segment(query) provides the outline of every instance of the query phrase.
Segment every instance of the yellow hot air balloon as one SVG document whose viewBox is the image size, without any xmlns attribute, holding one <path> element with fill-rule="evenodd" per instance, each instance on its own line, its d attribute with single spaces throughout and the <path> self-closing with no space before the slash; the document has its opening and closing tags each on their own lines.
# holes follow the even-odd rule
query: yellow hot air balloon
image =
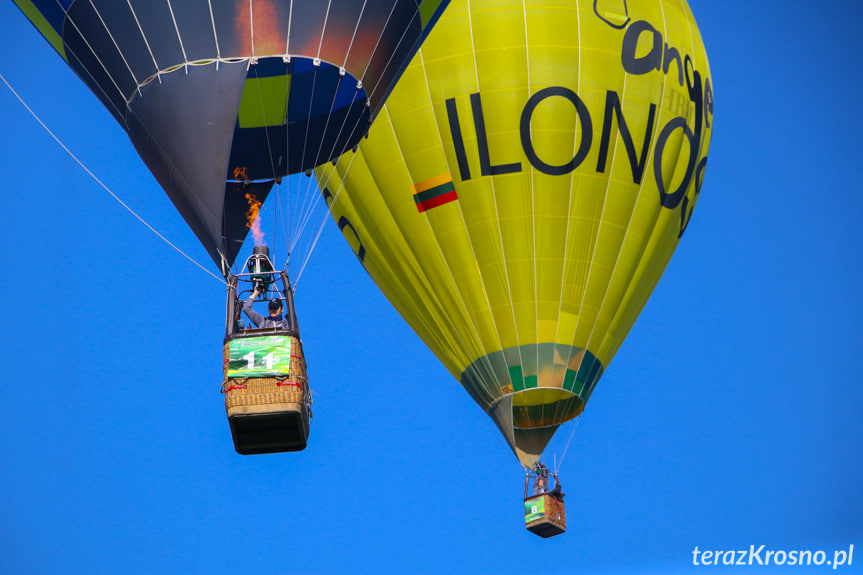
<svg viewBox="0 0 863 575">
<path fill-rule="evenodd" d="M 524 467 L 532 468 L 559 425 L 578 416 L 650 296 L 690 220 L 703 181 L 713 120 L 713 93 L 705 48 L 686 0 L 516 0 L 453 0 L 401 79 L 359 150 L 317 170 L 320 186 L 336 222 L 371 277 L 394 306 L 479 405 L 493 418 Z"/>
</svg>

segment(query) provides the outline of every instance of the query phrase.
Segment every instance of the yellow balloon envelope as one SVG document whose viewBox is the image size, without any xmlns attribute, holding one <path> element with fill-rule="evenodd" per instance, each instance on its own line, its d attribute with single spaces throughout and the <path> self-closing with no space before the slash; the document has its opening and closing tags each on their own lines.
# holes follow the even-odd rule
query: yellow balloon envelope
<svg viewBox="0 0 863 575">
<path fill-rule="evenodd" d="M 319 183 L 336 222 L 371 277 L 394 306 L 479 405 L 492 417 L 523 465 L 532 467 L 559 425 L 579 415 L 657 283 L 690 220 L 703 181 L 713 120 L 713 93 L 704 46 L 686 0 L 516 0 L 453 0 L 400 81 L 358 150 L 316 170 Z"/>
</svg>

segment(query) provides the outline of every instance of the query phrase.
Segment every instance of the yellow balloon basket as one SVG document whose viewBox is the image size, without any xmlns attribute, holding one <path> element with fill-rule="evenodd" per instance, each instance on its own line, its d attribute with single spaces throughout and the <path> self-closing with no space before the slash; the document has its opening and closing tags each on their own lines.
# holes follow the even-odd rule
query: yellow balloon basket
<svg viewBox="0 0 863 575">
<path fill-rule="evenodd" d="M 299 451 L 305 449 L 308 440 L 311 411 L 311 399 L 301 341 L 294 336 L 251 336 L 233 339 L 225 343 L 224 350 L 225 378 L 222 389 L 225 396 L 225 406 L 235 448 L 238 453 L 245 455 Z M 255 377 L 256 372 L 272 372 L 268 377 Z"/>
</svg>

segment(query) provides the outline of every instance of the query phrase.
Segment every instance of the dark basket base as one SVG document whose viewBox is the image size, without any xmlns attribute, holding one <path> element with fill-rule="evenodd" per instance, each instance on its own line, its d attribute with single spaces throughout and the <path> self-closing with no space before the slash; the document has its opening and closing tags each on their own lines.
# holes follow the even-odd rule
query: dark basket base
<svg viewBox="0 0 863 575">
<path fill-rule="evenodd" d="M 565 527 L 549 519 L 542 519 L 531 523 L 527 528 L 531 532 L 544 538 L 548 538 L 565 532 Z"/>
<path fill-rule="evenodd" d="M 257 414 L 251 413 L 239 414 L 228 417 L 235 449 L 240 454 L 245 455 L 300 451 L 306 448 L 309 430 L 308 414 L 304 409 L 295 411 L 283 411 Z"/>
</svg>

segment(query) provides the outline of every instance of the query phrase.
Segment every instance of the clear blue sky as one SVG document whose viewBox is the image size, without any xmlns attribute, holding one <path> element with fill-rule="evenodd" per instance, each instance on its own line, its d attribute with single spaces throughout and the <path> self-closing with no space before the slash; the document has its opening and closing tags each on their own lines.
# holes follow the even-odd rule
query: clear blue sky
<svg viewBox="0 0 863 575">
<path fill-rule="evenodd" d="M 5 181 L 0 199 L 0 293 L 6 312 L 1 340 L 4 371 L 0 411 L 0 574 L 89 573 L 570 573 L 831 572 L 831 567 L 693 567 L 692 549 L 794 549 L 856 549 L 853 565 L 836 571 L 863 574 L 863 376 L 859 365 L 863 340 L 863 195 L 859 177 L 863 38 L 855 28 L 863 13 L 858 0 L 829 2 L 690 0 L 709 53 L 715 96 L 715 126 L 705 184 L 691 225 L 650 302 L 594 393 L 560 470 L 567 497 L 568 533 L 545 541 L 523 529 L 521 468 L 497 430 L 379 294 L 330 220 L 300 284 L 297 302 L 315 401 L 309 449 L 301 453 L 243 457 L 233 451 L 221 394 L 224 293 L 222 285 L 177 254 L 125 211 L 49 137 L 5 87 L 0 84 L 0 169 Z M 10 1 L 0 2 L 0 72 L 80 159 L 133 209 L 194 258 L 206 264 L 208 257 L 135 154 L 124 132 Z"/>
</svg>

